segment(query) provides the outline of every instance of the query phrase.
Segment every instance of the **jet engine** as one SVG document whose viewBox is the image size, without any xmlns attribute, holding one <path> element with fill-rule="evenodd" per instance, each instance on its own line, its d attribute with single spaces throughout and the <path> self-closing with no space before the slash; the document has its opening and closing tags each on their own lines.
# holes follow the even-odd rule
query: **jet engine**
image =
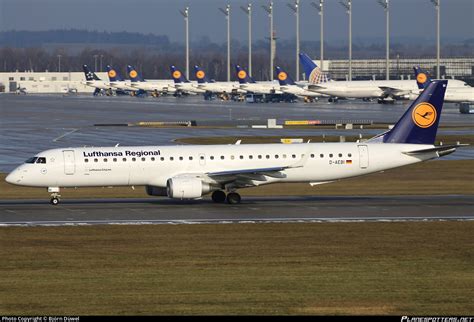
<svg viewBox="0 0 474 322">
<path fill-rule="evenodd" d="M 212 189 L 210 185 L 206 183 L 203 183 L 201 179 L 197 178 L 188 178 L 184 177 L 182 178 L 172 178 L 168 179 L 167 184 L 167 193 L 168 197 L 172 198 L 183 199 L 193 199 L 201 197 L 204 194 L 211 192 Z"/>
</svg>

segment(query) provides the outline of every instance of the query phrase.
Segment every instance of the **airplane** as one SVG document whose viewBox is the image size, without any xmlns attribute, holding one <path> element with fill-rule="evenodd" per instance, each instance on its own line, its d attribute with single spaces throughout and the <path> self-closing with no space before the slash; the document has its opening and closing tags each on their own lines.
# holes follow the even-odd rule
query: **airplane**
<svg viewBox="0 0 474 322">
<path fill-rule="evenodd" d="M 458 81 L 458 83 L 454 82 L 457 81 L 450 79 L 448 82 L 449 86 L 447 88 L 444 101 L 446 102 L 461 103 L 470 103 L 474 102 L 474 88 L 470 86 L 463 82 Z M 415 77 L 419 91 L 423 91 L 428 85 L 432 80 L 430 76 L 423 70 L 418 66 L 414 66 Z M 418 93 L 410 93 L 410 99 L 415 99 Z"/>
<path fill-rule="evenodd" d="M 238 84 L 233 82 L 211 82 L 202 68 L 195 64 L 194 69 L 195 75 L 197 79 L 197 87 L 206 91 L 214 93 L 231 95 L 234 94 L 242 94 L 247 92 L 241 89 L 240 89 Z"/>
<path fill-rule="evenodd" d="M 379 103 L 393 103 L 395 99 L 408 99 L 410 94 L 419 91 L 415 80 L 364 80 L 342 81 L 319 81 L 317 77 L 314 82 L 310 75 L 308 83 L 308 89 L 313 91 L 333 97 L 335 97 L 334 101 L 337 101 L 337 98 L 359 98 L 366 99 L 377 98 Z M 304 67 L 310 60 L 315 67 L 317 65 L 305 54 L 300 52 L 300 60 Z M 456 80 L 449 85 L 452 87 L 456 87 L 461 86 L 464 82 Z"/>
<path fill-rule="evenodd" d="M 257 82 L 251 78 L 246 70 L 239 65 L 235 65 L 237 76 L 241 89 L 251 93 L 262 94 L 283 94 L 278 83 L 273 81 L 265 82 Z"/>
<path fill-rule="evenodd" d="M 107 91 L 111 89 L 111 85 L 109 83 L 102 80 L 93 72 L 90 69 L 87 65 L 83 65 L 83 70 L 85 75 L 86 81 L 81 83 L 95 88 L 93 95 L 96 96 L 103 90 Z"/>
<path fill-rule="evenodd" d="M 168 93 L 177 91 L 172 84 L 172 80 L 162 80 L 150 82 L 144 80 L 138 71 L 132 66 L 128 64 L 127 69 L 128 75 L 131 81 L 131 85 L 135 90 L 139 90 L 148 92 L 152 92 L 152 95 L 156 97 L 161 93 Z"/>
<path fill-rule="evenodd" d="M 447 84 L 447 80 L 435 80 L 412 102 L 393 128 L 364 142 L 280 144 L 251 144 L 241 145 L 240 141 L 232 145 L 196 145 L 160 146 L 59 148 L 43 151 L 28 159 L 9 174 L 5 179 L 8 183 L 21 186 L 46 187 L 51 194 L 50 204 L 57 205 L 60 201 L 60 187 L 144 186 L 148 196 L 166 196 L 177 199 L 198 199 L 207 194 L 211 194 L 212 200 L 217 203 L 239 204 L 242 197 L 235 191 L 239 189 L 281 182 L 308 182 L 312 186 L 400 167 L 440 157 L 454 152 L 459 145 L 434 145 Z"/>
<path fill-rule="evenodd" d="M 117 90 L 126 91 L 133 93 L 138 90 L 136 88 L 132 87 L 130 82 L 124 80 L 124 79 L 120 74 L 118 70 L 109 65 L 106 65 L 107 75 L 108 75 L 111 86 L 117 89 Z"/>
<path fill-rule="evenodd" d="M 174 81 L 174 87 L 175 87 L 177 91 L 176 95 L 181 95 L 183 92 L 195 94 L 207 92 L 203 89 L 199 88 L 198 87 L 195 83 L 188 81 L 185 76 L 173 65 L 170 66 L 171 75 Z"/>
<path fill-rule="evenodd" d="M 314 100 L 324 95 L 315 92 L 309 91 L 300 85 L 297 85 L 294 81 L 283 69 L 276 65 L 275 69 L 280 86 L 280 90 L 285 93 L 294 95 L 298 97 L 302 97 L 306 100 Z"/>
</svg>

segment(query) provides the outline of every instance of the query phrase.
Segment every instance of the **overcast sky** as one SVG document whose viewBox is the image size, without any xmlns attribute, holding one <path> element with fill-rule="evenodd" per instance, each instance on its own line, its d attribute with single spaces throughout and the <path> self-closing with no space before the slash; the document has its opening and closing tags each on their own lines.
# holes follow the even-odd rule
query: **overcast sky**
<svg viewBox="0 0 474 322">
<path fill-rule="evenodd" d="M 213 41 L 222 43 L 226 38 L 225 16 L 216 8 L 224 7 L 228 2 L 231 6 L 231 30 L 232 38 L 247 42 L 247 17 L 239 7 L 251 2 L 253 6 L 253 41 L 263 39 L 268 35 L 269 21 L 268 16 L 261 6 L 270 2 L 258 0 L 251 1 L 188 0 L 8 0 L 0 0 L 0 30 L 34 30 L 67 29 L 71 28 L 104 31 L 127 31 L 168 35 L 171 41 L 184 41 L 184 21 L 178 10 L 188 5 L 190 9 L 190 40 L 197 40 L 206 35 Z M 391 38 L 423 38 L 433 41 L 436 31 L 436 12 L 430 0 L 390 0 Z M 459 40 L 474 38 L 474 0 L 441 0 L 441 39 Z M 353 20 L 353 41 L 368 41 L 378 38 L 383 41 L 385 35 L 385 17 L 382 7 L 374 0 L 353 0 L 352 20 Z M 345 41 L 347 37 L 348 23 L 347 14 L 337 0 L 325 0 L 325 40 L 331 42 Z M 277 37 L 287 39 L 294 38 L 295 30 L 295 17 L 287 6 L 287 1 L 274 0 L 274 23 Z M 309 2 L 318 0 L 300 0 L 301 11 L 300 22 L 301 40 L 319 40 L 320 22 L 316 9 L 311 6 Z"/>
</svg>

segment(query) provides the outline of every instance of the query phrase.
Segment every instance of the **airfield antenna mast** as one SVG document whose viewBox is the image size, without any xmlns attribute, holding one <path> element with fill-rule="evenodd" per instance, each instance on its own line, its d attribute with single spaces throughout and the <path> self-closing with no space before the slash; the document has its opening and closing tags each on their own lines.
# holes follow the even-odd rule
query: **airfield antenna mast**
<svg viewBox="0 0 474 322">
<path fill-rule="evenodd" d="M 248 63 L 248 67 L 249 75 L 252 76 L 252 6 L 249 2 L 247 7 L 241 6 L 242 11 L 248 15 Z"/>
</svg>

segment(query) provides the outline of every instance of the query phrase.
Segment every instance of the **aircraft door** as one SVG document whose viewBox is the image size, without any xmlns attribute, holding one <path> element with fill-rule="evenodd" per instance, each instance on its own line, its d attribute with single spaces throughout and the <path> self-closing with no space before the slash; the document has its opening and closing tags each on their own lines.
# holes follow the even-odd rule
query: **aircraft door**
<svg viewBox="0 0 474 322">
<path fill-rule="evenodd" d="M 368 167 L 369 163 L 368 146 L 366 145 L 358 145 L 359 151 L 359 160 L 360 168 L 365 169 Z"/>
<path fill-rule="evenodd" d="M 74 151 L 72 150 L 63 150 L 64 164 L 64 171 L 66 175 L 71 175 L 75 174 L 75 160 Z"/>
</svg>

